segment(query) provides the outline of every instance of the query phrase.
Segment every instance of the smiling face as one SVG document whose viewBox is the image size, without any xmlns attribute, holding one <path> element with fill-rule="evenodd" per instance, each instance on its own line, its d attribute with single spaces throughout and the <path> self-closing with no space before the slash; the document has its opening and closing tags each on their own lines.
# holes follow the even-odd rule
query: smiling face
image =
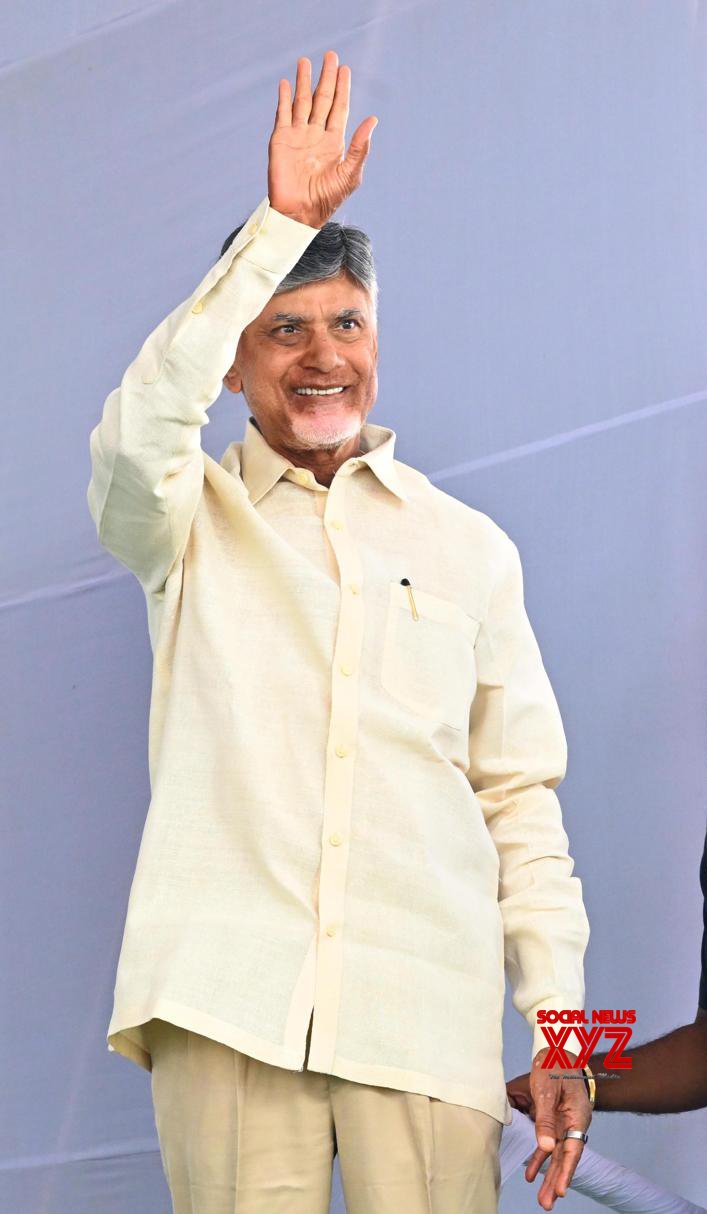
<svg viewBox="0 0 707 1214">
<path fill-rule="evenodd" d="M 234 363 L 223 381 L 232 392 L 243 392 L 250 410 L 269 445 L 296 463 L 316 451 L 334 455 L 340 447 L 343 459 L 358 450 L 358 433 L 376 399 L 378 343 L 372 306 L 368 293 L 344 272 L 334 277 L 273 296 L 261 313 L 241 334 Z M 326 395 L 298 394 L 296 388 L 344 387 L 344 392 Z"/>
</svg>

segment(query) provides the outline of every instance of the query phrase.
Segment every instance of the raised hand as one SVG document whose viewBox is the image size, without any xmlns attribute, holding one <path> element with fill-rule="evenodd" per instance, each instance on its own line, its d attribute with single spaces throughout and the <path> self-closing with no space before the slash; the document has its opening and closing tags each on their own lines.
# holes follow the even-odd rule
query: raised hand
<svg viewBox="0 0 707 1214">
<path fill-rule="evenodd" d="M 326 51 L 316 92 L 311 93 L 311 62 L 305 56 L 298 60 L 295 97 L 292 101 L 289 79 L 281 79 L 275 125 L 269 142 L 268 193 L 270 204 L 274 209 L 312 227 L 322 227 L 347 197 L 360 185 L 373 131 L 379 119 L 370 115 L 359 124 L 345 155 L 345 134 L 349 111 L 351 73 L 348 66 L 338 67 L 338 57 L 335 51 Z"/>
</svg>

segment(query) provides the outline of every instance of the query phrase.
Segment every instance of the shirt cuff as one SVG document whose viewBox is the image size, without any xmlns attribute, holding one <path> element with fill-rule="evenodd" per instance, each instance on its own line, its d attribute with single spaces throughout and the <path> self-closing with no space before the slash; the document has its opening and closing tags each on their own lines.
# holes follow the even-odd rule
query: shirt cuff
<svg viewBox="0 0 707 1214">
<path fill-rule="evenodd" d="M 313 238 L 317 235 L 320 229 L 302 223 L 280 213 L 268 204 L 261 221 L 253 238 L 245 248 L 242 257 L 246 260 L 275 275 L 282 276 L 291 269 L 293 249 L 304 251 Z"/>
<path fill-rule="evenodd" d="M 241 288 L 229 273 L 235 260 L 247 260 L 273 279 L 276 285 L 292 269 L 320 229 L 293 220 L 270 207 L 267 194 L 241 227 L 240 231 L 218 260 L 210 268 L 190 297 L 170 316 L 168 338 L 173 337 L 191 311 L 199 314 L 207 303 L 207 297 L 216 287 L 223 293 L 240 296 Z"/>
<path fill-rule="evenodd" d="M 550 1043 L 543 1032 L 543 1026 L 537 1023 L 537 1012 L 542 1011 L 583 1011 L 583 999 L 572 999 L 564 994 L 556 997 L 543 1000 L 536 1005 L 527 1016 L 527 1020 L 533 1034 L 532 1045 L 532 1058 L 534 1059 L 539 1050 L 549 1047 Z M 579 1056 L 582 1050 L 582 1045 L 573 1029 L 568 1036 L 562 1048 L 567 1052 Z M 566 1026 L 561 1021 L 546 1025 L 556 1032 Z"/>
</svg>

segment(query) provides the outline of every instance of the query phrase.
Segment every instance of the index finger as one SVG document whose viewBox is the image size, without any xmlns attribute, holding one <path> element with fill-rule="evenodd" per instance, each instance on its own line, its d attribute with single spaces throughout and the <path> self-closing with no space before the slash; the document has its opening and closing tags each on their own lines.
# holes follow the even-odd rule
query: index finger
<svg viewBox="0 0 707 1214">
<path fill-rule="evenodd" d="M 562 1155 L 559 1165 L 558 1175 L 555 1184 L 555 1188 L 559 1195 L 564 1196 L 570 1184 L 584 1149 L 584 1143 L 577 1139 L 565 1139 L 562 1144 L 563 1148 Z"/>
<path fill-rule="evenodd" d="M 537 1146 L 526 1167 L 525 1174 L 526 1181 L 532 1182 L 545 1162 L 553 1153 Z"/>
</svg>

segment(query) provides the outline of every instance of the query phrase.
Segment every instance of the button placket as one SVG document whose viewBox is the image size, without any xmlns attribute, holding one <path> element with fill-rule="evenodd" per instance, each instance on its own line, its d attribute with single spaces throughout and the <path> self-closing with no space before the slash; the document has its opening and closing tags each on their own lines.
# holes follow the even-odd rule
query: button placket
<svg viewBox="0 0 707 1214">
<path fill-rule="evenodd" d="M 358 723 L 358 675 L 363 635 L 362 563 L 354 540 L 346 524 L 344 506 L 348 477 L 335 476 L 329 489 L 323 523 L 338 565 L 341 590 L 339 613 L 332 667 L 330 728 L 327 741 L 322 836 L 322 852 L 319 885 L 319 940 L 314 998 L 315 1012 L 310 1045 L 312 1065 L 325 1070 L 332 1065 L 336 1050 L 336 1033 L 343 961 L 344 907 Z"/>
</svg>

